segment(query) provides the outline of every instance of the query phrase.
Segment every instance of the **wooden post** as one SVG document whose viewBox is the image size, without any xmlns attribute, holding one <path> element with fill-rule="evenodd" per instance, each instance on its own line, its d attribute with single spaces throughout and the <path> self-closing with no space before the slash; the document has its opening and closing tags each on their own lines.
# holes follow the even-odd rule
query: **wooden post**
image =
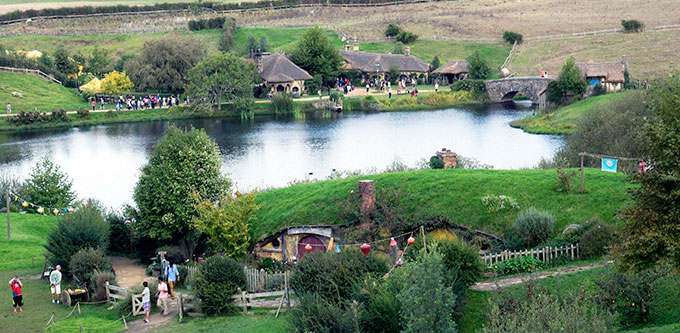
<svg viewBox="0 0 680 333">
<path fill-rule="evenodd" d="M 290 313 L 291 304 L 290 304 L 289 285 L 289 280 L 288 278 L 289 272 L 287 269 L 285 272 L 284 279 L 285 289 L 285 293 L 287 301 L 287 308 Z"/>
<path fill-rule="evenodd" d="M 78 313 L 81 314 L 80 303 L 79 301 L 77 304 Z"/>
<path fill-rule="evenodd" d="M 6 191 L 6 201 L 7 221 L 7 239 L 10 240 L 10 193 L 8 188 Z"/>
<path fill-rule="evenodd" d="M 178 293 L 177 302 L 177 311 L 178 309 L 179 322 L 181 323 L 183 318 L 182 299 L 182 293 Z"/>
<path fill-rule="evenodd" d="M 126 330 L 128 330 L 128 326 L 126 321 L 125 316 L 122 316 L 123 321 L 125 329 Z"/>
<path fill-rule="evenodd" d="M 241 297 L 243 309 L 243 313 L 246 314 L 247 314 L 247 307 L 246 296 L 245 298 L 246 292 L 244 291 L 241 292 Z"/>
<path fill-rule="evenodd" d="M 579 154 L 581 158 L 580 162 L 581 180 L 581 193 L 584 193 L 584 158 L 585 152 L 583 152 Z"/>
<path fill-rule="evenodd" d="M 426 243 L 424 228 L 424 226 L 421 226 L 421 235 L 423 239 L 423 247 L 425 251 L 426 252 L 427 252 Z"/>
</svg>

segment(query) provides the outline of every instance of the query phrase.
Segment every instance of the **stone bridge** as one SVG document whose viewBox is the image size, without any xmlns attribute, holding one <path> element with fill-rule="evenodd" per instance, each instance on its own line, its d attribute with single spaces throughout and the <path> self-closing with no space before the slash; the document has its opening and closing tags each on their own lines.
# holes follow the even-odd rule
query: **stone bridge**
<svg viewBox="0 0 680 333">
<path fill-rule="evenodd" d="M 513 97 L 519 92 L 525 95 L 535 104 L 543 105 L 546 101 L 546 97 L 544 93 L 550 81 L 555 80 L 551 78 L 533 77 L 512 77 L 514 78 L 509 78 L 485 81 L 487 92 L 490 99 L 494 102 L 507 102 L 512 101 Z"/>
</svg>

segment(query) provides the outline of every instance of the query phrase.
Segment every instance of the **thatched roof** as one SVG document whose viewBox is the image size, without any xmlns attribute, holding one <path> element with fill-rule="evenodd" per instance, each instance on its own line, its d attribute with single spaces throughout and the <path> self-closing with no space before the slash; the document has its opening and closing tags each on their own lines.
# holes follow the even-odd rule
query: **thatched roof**
<svg viewBox="0 0 680 333">
<path fill-rule="evenodd" d="M 309 73 L 299 67 L 291 61 L 282 53 L 277 53 L 270 55 L 263 55 L 260 60 L 261 64 L 259 75 L 262 79 L 272 83 L 289 82 L 296 80 L 309 80 L 313 78 Z"/>
<path fill-rule="evenodd" d="M 430 66 L 428 63 L 412 55 L 387 54 L 355 51 L 341 51 L 340 54 L 344 58 L 346 63 L 345 68 L 352 70 L 358 70 L 367 73 L 383 72 L 388 72 L 392 67 L 396 68 L 401 72 L 427 72 Z"/>
<path fill-rule="evenodd" d="M 624 76 L 625 66 L 620 62 L 594 62 L 591 60 L 587 62 L 577 62 L 576 65 L 581 70 L 582 74 L 585 78 L 590 78 L 603 77 L 609 82 L 624 82 Z"/>
<path fill-rule="evenodd" d="M 445 64 L 435 70 L 433 73 L 438 74 L 455 74 L 468 73 L 468 62 L 465 60 L 450 60 Z"/>
</svg>

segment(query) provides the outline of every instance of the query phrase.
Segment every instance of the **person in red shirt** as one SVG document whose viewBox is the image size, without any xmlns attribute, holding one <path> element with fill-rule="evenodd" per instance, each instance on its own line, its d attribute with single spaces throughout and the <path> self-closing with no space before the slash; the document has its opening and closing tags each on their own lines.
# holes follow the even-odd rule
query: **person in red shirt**
<svg viewBox="0 0 680 333">
<path fill-rule="evenodd" d="M 23 308 L 22 289 L 23 285 L 18 276 L 14 276 L 12 280 L 8 281 L 12 289 L 13 295 L 13 301 L 14 311 L 15 315 L 17 312 L 15 307 L 19 306 L 20 312 L 23 312 L 22 306 Z"/>
<path fill-rule="evenodd" d="M 95 110 L 96 105 L 96 102 L 93 100 L 91 103 L 93 113 L 96 109 Z"/>
</svg>

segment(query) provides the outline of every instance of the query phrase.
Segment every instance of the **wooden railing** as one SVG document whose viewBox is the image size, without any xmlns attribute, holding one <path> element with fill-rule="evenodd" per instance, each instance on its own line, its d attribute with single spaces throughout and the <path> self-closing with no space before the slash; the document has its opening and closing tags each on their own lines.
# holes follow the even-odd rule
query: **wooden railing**
<svg viewBox="0 0 680 333">
<path fill-rule="evenodd" d="M 563 255 L 568 257 L 572 260 L 576 259 L 580 257 L 579 248 L 578 244 L 574 245 L 557 247 L 547 247 L 529 250 L 511 251 L 504 251 L 499 253 L 480 255 L 486 266 L 490 267 L 499 262 L 514 258 L 530 257 L 541 260 L 547 263 L 551 263 L 556 258 Z"/>
<path fill-rule="evenodd" d="M 112 303 L 116 303 L 118 299 L 119 300 L 123 300 L 127 298 L 128 294 L 128 290 L 125 288 L 117 286 L 112 285 L 107 281 L 105 285 L 106 289 L 107 302 L 108 301 Z"/>
<path fill-rule="evenodd" d="M 278 290 L 284 290 L 286 282 L 289 278 L 289 272 L 268 273 L 262 269 L 258 270 L 255 268 L 249 268 L 245 267 L 244 270 L 246 277 L 247 284 L 246 291 L 249 292 L 262 292 Z"/>
<path fill-rule="evenodd" d="M 39 70 L 30 69 L 24 68 L 20 68 L 6 67 L 0 66 L 0 72 L 4 72 L 20 74 L 32 75 L 37 76 L 49 81 L 57 83 L 61 85 L 62 83 L 61 81 L 57 80 L 53 77 Z"/>
</svg>

